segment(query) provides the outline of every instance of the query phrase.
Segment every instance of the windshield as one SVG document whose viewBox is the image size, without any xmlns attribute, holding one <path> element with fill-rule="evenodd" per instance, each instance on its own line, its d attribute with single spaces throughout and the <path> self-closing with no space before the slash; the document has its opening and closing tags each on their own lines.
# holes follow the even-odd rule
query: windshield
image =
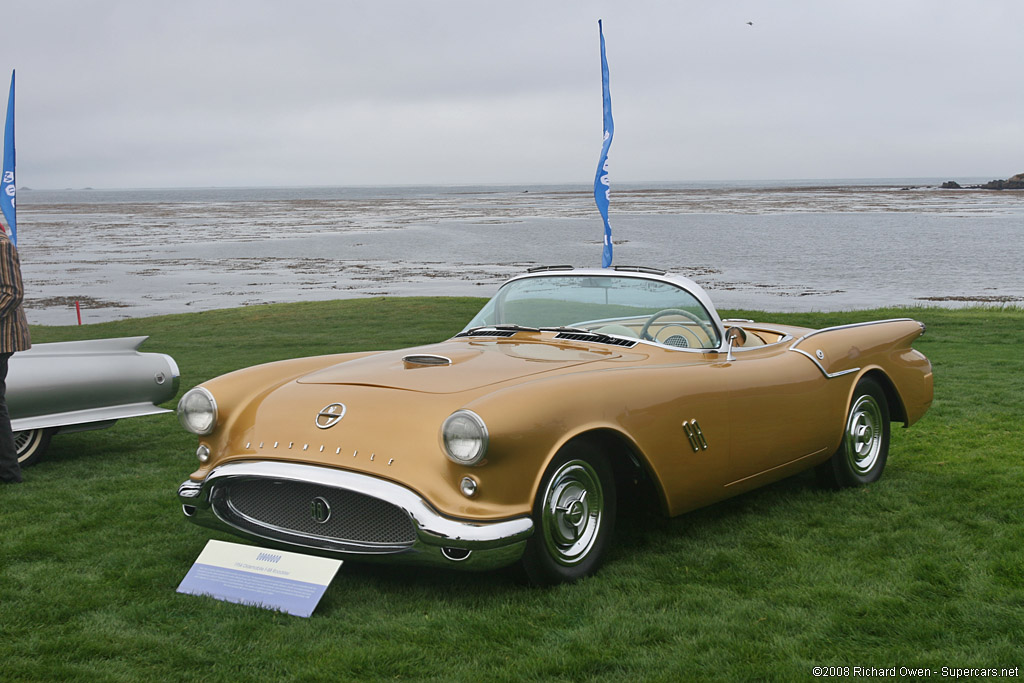
<svg viewBox="0 0 1024 683">
<path fill-rule="evenodd" d="M 545 327 L 575 327 L 599 333 L 630 338 L 645 339 L 683 348 L 719 348 L 720 336 L 711 316 L 694 295 L 673 283 L 636 277 L 558 274 L 549 276 L 529 277 L 506 283 L 464 329 L 497 325 L 515 325 L 538 328 Z"/>
</svg>

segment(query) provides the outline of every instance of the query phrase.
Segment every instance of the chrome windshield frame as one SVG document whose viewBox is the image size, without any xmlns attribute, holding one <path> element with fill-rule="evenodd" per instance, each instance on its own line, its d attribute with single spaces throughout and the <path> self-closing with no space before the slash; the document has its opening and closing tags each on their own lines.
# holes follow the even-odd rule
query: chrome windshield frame
<svg viewBox="0 0 1024 683">
<path fill-rule="evenodd" d="M 705 290 L 698 284 L 689 278 L 651 269 L 600 269 L 596 268 L 580 269 L 564 267 L 527 272 L 506 281 L 488 303 L 495 300 L 501 294 L 501 290 L 513 283 L 534 278 L 551 279 L 569 277 L 603 277 L 652 281 L 673 286 L 685 292 L 694 298 L 706 312 L 718 336 L 718 347 L 700 348 L 678 347 L 652 340 L 636 339 L 613 334 L 608 336 L 637 341 L 641 344 L 652 345 L 662 349 L 703 354 L 710 353 L 724 353 L 726 349 L 725 328 L 717 310 Z M 459 334 L 463 333 L 472 328 L 468 324 Z"/>
</svg>

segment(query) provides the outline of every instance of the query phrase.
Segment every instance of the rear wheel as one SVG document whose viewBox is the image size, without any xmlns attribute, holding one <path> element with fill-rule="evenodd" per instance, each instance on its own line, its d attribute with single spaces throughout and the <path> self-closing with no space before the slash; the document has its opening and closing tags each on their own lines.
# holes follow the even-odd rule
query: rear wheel
<svg viewBox="0 0 1024 683">
<path fill-rule="evenodd" d="M 54 430 L 48 429 L 31 429 L 33 430 L 18 431 L 13 433 L 18 461 L 21 467 L 31 466 L 39 461 L 47 451 Z"/>
<path fill-rule="evenodd" d="M 818 467 L 818 475 L 823 484 L 835 488 L 864 485 L 879 480 L 886 465 L 890 436 L 890 425 L 888 405 L 885 393 L 877 382 L 870 378 L 864 378 L 856 386 L 844 429 L 842 441 L 839 448 L 832 458 Z"/>
<path fill-rule="evenodd" d="M 528 542 L 522 560 L 522 566 L 531 583 L 546 585 L 575 581 L 596 571 L 603 560 L 611 539 L 616 513 L 615 482 L 610 464 L 604 454 L 573 447 L 556 458 L 547 469 L 534 505 L 534 533 Z"/>
</svg>

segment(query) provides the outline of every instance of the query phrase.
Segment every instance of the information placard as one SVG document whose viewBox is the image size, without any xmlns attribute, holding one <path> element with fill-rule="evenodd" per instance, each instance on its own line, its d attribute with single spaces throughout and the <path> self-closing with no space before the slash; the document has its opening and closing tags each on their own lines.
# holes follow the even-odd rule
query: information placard
<svg viewBox="0 0 1024 683">
<path fill-rule="evenodd" d="M 178 593 L 209 596 L 220 600 L 282 611 L 295 616 L 309 617 L 312 613 L 341 565 L 341 561 L 296 553 L 214 540 L 210 540 L 177 589 Z"/>
</svg>

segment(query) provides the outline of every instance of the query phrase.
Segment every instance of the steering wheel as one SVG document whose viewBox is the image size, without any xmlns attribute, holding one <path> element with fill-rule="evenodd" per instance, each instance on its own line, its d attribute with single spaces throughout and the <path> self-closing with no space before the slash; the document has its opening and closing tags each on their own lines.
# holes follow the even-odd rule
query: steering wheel
<svg viewBox="0 0 1024 683">
<path fill-rule="evenodd" d="M 708 323 L 689 311 L 675 308 L 670 308 L 658 311 L 651 315 L 644 324 L 640 332 L 640 338 L 649 341 L 656 341 L 653 337 L 648 334 L 649 327 L 657 320 L 668 315 L 679 315 L 697 324 L 704 332 L 707 336 L 709 343 L 713 343 L 717 335 L 714 330 Z"/>
</svg>

